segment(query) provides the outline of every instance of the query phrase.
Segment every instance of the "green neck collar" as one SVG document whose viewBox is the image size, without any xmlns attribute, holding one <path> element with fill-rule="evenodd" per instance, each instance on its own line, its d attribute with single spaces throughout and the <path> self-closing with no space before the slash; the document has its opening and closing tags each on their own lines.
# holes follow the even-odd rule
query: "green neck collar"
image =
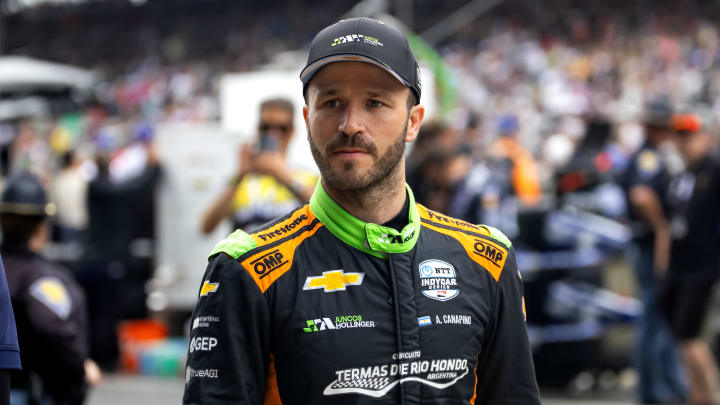
<svg viewBox="0 0 720 405">
<path fill-rule="evenodd" d="M 410 251 L 416 244 L 420 231 L 420 220 L 413 194 L 410 187 L 406 185 L 407 195 L 409 202 L 409 223 L 399 232 L 394 229 L 376 224 L 368 223 L 354 217 L 335 202 L 327 193 L 319 180 L 310 201 L 310 206 L 313 212 L 328 230 L 344 242 L 363 252 L 382 258 L 386 258 L 388 253 L 402 253 Z"/>
</svg>

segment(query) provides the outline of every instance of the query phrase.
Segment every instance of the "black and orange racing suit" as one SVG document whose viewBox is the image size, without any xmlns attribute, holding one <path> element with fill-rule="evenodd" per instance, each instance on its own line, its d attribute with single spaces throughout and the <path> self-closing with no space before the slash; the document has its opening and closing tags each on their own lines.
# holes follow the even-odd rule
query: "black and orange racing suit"
<svg viewBox="0 0 720 405">
<path fill-rule="evenodd" d="M 522 284 L 511 243 L 499 231 L 444 216 L 415 203 L 411 190 L 406 194 L 409 201 L 408 223 L 401 231 L 361 221 L 345 211 L 328 196 L 319 182 L 310 203 L 250 235 L 238 230 L 213 249 L 193 315 L 184 398 L 184 404 L 366 404 L 448 404 L 531 405 L 540 403 L 525 323 Z"/>
</svg>

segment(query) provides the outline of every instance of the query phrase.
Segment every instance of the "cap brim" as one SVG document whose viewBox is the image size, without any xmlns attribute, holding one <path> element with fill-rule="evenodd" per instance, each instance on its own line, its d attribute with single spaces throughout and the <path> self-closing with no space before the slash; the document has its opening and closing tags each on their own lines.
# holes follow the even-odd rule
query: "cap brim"
<svg viewBox="0 0 720 405">
<path fill-rule="evenodd" d="M 53 216 L 55 213 L 55 204 L 49 203 L 43 206 L 34 204 L 20 203 L 4 202 L 0 204 L 0 213 L 5 214 L 9 214 L 35 216 Z"/>
<path fill-rule="evenodd" d="M 375 65 L 386 71 L 402 84 L 407 87 L 413 87 L 389 67 L 370 57 L 362 55 L 352 54 L 336 54 L 319 59 L 306 66 L 302 71 L 299 77 L 305 86 L 315 74 L 322 68 L 328 64 L 338 62 L 363 62 Z"/>
</svg>

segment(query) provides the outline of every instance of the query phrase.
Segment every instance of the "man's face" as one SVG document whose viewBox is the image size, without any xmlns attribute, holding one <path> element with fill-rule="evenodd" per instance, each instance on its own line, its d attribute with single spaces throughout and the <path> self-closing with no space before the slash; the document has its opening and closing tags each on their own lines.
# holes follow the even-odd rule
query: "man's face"
<svg viewBox="0 0 720 405">
<path fill-rule="evenodd" d="M 647 137 L 652 140 L 653 144 L 659 144 L 666 141 L 671 140 L 673 133 L 671 129 L 665 126 L 653 125 L 647 125 L 646 128 Z"/>
<path fill-rule="evenodd" d="M 408 110 L 407 102 L 410 90 L 381 68 L 365 62 L 337 62 L 325 66 L 313 77 L 307 88 L 307 104 L 303 109 L 311 151 L 325 181 L 336 190 L 360 190 L 378 183 L 399 168 L 403 168 L 405 143 L 415 139 L 424 113 L 423 107 L 417 105 Z"/>
<path fill-rule="evenodd" d="M 279 149 L 284 150 L 289 142 L 293 134 L 293 116 L 287 111 L 281 108 L 273 107 L 266 107 L 260 111 L 260 118 L 258 124 L 258 132 L 272 138 L 273 142 L 277 145 Z"/>
<path fill-rule="evenodd" d="M 706 155 L 711 148 L 710 139 L 704 132 L 682 132 L 675 135 L 675 140 L 681 153 L 686 161 L 691 163 L 699 160 Z"/>
</svg>

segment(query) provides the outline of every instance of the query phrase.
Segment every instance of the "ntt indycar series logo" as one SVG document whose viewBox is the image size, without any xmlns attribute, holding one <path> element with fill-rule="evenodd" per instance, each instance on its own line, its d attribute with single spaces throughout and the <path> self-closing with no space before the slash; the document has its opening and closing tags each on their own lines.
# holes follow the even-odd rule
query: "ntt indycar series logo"
<svg viewBox="0 0 720 405">
<path fill-rule="evenodd" d="M 435 259 L 423 261 L 419 265 L 419 269 L 422 292 L 426 297 L 441 301 L 446 301 L 455 297 L 460 293 L 457 284 L 456 273 L 454 268 L 450 263 Z"/>
<path fill-rule="evenodd" d="M 444 359 L 420 360 L 339 370 L 335 372 L 338 378 L 327 386 L 323 392 L 325 396 L 350 393 L 361 394 L 377 398 L 384 396 L 397 385 L 410 381 L 414 381 L 436 389 L 444 389 L 451 386 L 468 374 L 470 368 L 467 359 Z"/>
</svg>

